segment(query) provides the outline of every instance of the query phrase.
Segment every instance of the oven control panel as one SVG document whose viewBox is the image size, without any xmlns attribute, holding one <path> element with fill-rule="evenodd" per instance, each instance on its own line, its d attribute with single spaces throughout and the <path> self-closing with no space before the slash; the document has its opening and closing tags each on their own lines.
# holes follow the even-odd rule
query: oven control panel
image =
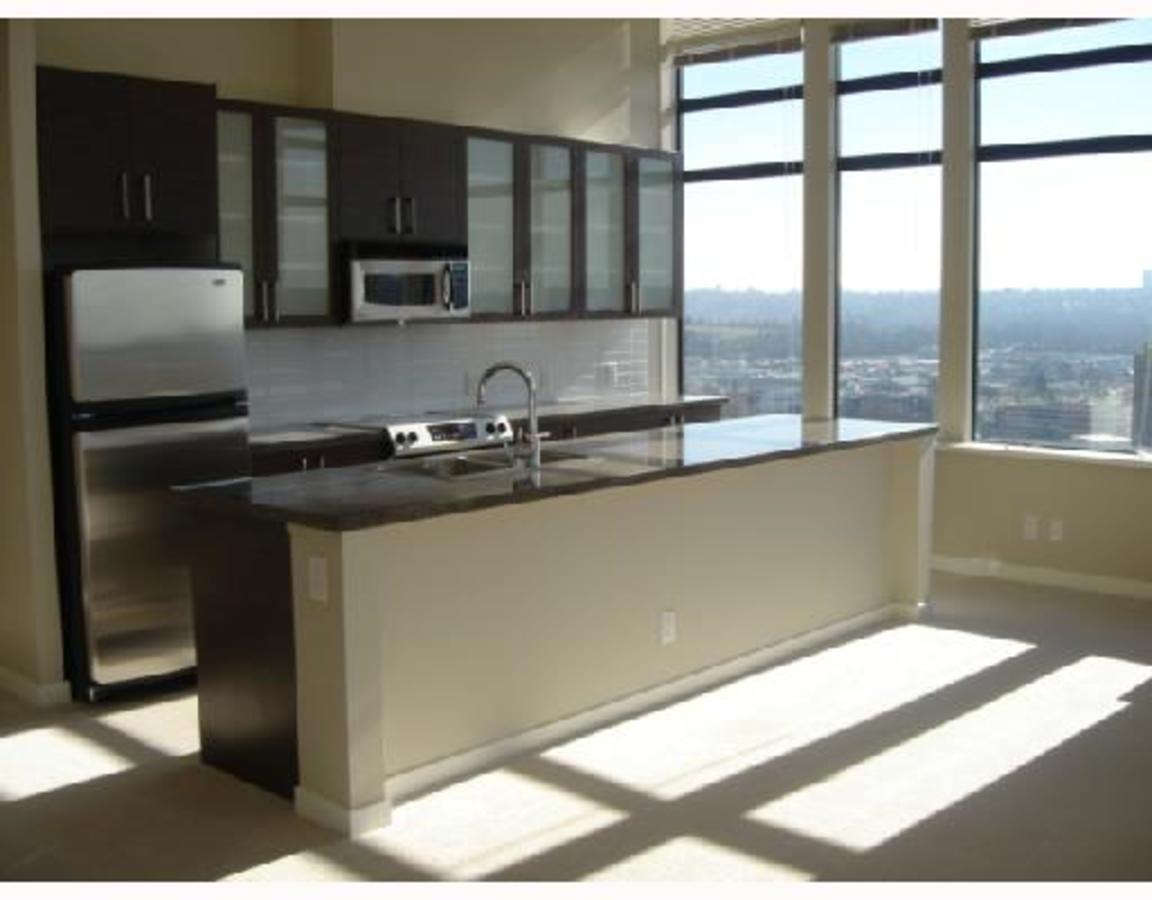
<svg viewBox="0 0 1152 900">
<path fill-rule="evenodd" d="M 384 428 L 393 457 L 402 457 L 443 452 L 460 451 L 510 442 L 514 438 L 511 423 L 504 414 L 433 421 L 390 424 Z"/>
</svg>

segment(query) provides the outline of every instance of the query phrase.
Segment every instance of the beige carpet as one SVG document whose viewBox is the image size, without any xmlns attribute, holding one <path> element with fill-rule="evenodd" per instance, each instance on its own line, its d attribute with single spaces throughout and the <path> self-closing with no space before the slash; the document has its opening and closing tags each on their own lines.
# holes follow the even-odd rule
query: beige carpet
<svg viewBox="0 0 1152 900">
<path fill-rule="evenodd" d="M 744 679 L 413 799 L 397 807 L 392 826 L 353 842 L 298 820 L 287 803 L 197 763 L 195 696 L 183 695 L 142 704 L 36 711 L 0 694 L 0 877 L 9 880 L 312 880 L 316 879 L 598 881 L 1147 880 L 1152 878 L 1152 603 L 941 575 L 934 585 L 934 609 L 923 621 L 871 630 L 800 656 Z"/>
</svg>

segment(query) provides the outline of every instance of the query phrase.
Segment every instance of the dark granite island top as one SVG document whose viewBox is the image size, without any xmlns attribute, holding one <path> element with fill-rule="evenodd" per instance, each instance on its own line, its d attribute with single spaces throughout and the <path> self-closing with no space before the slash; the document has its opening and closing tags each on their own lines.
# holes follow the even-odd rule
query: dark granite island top
<svg viewBox="0 0 1152 900">
<path fill-rule="evenodd" d="M 934 434 L 937 426 L 930 423 L 900 423 L 853 419 L 805 422 L 798 415 L 766 415 L 676 426 L 545 443 L 543 469 L 534 481 L 527 473 L 500 465 L 501 450 L 470 453 L 491 466 L 463 474 L 451 474 L 452 459 L 445 457 L 391 461 L 345 468 L 310 471 L 184 489 L 180 492 L 191 504 L 221 512 L 335 531 L 347 531 L 647 481 Z"/>
</svg>

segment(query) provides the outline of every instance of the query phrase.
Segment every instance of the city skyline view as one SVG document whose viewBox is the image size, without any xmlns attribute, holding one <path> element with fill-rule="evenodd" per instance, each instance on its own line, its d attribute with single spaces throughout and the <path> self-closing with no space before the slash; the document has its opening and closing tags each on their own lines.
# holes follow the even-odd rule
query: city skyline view
<svg viewBox="0 0 1152 900">
<path fill-rule="evenodd" d="M 1083 449 L 1132 450 L 1152 441 L 1152 242 L 1145 222 L 1152 205 L 1152 151 L 1127 149 L 1112 153 L 1070 153 L 977 164 L 975 274 L 977 292 L 975 437 Z M 729 395 L 729 415 L 801 411 L 802 350 L 803 175 L 691 182 L 685 185 L 684 383 L 686 391 Z M 841 415 L 912 421 L 935 419 L 943 199 L 939 163 L 839 173 L 838 179 L 838 402 Z M 980 146 L 1023 145 L 1086 138 L 1152 134 L 1152 62 L 1113 63 L 977 79 Z M 802 102 L 791 101 L 685 113 L 683 130 L 686 171 L 759 162 L 799 162 L 803 156 Z M 843 95 L 838 102 L 840 156 L 941 150 L 941 88 L 926 85 Z M 1152 19 L 1113 22 L 980 41 L 980 59 L 988 62 L 1125 45 L 1152 45 Z M 941 38 L 939 30 L 843 43 L 838 50 L 841 79 L 940 68 Z M 686 98 L 799 84 L 803 77 L 800 52 L 685 67 L 683 85 Z"/>
</svg>

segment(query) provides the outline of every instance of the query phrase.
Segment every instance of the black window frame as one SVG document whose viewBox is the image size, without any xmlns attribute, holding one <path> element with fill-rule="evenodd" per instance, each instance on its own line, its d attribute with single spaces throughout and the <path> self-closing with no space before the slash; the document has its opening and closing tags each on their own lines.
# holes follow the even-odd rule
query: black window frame
<svg viewBox="0 0 1152 900">
<path fill-rule="evenodd" d="M 1101 66 L 1152 62 L 1152 44 L 1119 44 L 1087 50 L 1039 54 L 989 62 L 981 61 L 982 43 L 999 37 L 1020 36 L 1127 20 L 1123 19 L 1049 20 L 1024 19 L 1003 30 L 969 29 L 973 66 L 973 112 L 972 245 L 971 386 L 969 415 L 972 441 L 982 443 L 1018 443 L 1022 446 L 1058 451 L 1070 449 L 1039 442 L 1010 442 L 984 438 L 979 435 L 980 339 L 981 292 L 979 281 L 981 236 L 981 163 L 1152 151 L 1152 134 L 1117 134 L 1021 143 L 984 144 L 982 137 L 982 84 L 985 80 L 1022 75 L 1076 70 Z M 1121 457 L 1138 452 L 1135 446 L 1128 450 L 1098 450 Z"/>
<path fill-rule="evenodd" d="M 803 67 L 804 46 L 801 38 L 762 45 L 741 47 L 731 51 L 692 56 L 675 60 L 675 149 L 682 155 L 684 151 L 684 115 L 714 109 L 731 109 L 782 102 L 803 101 L 804 82 L 772 88 L 736 91 L 696 98 L 684 98 L 683 75 L 685 66 L 721 62 L 761 55 L 798 53 Z M 803 158 L 799 160 L 769 161 L 696 169 L 683 168 L 684 184 L 708 181 L 748 180 L 803 175 Z M 681 312 L 677 341 L 677 390 L 680 395 L 684 395 L 684 318 Z"/>
<path fill-rule="evenodd" d="M 837 77 L 835 85 L 837 151 L 835 170 L 836 183 L 835 192 L 836 203 L 834 228 L 837 244 L 834 255 L 835 267 L 834 317 L 833 414 L 839 416 L 841 404 L 841 386 L 842 286 L 840 274 L 841 258 L 840 240 L 842 219 L 841 196 L 841 177 L 844 172 L 874 171 L 917 168 L 943 164 L 943 124 L 941 120 L 941 148 L 937 150 L 902 151 L 844 155 L 840 151 L 840 98 L 857 94 L 919 89 L 943 84 L 943 57 L 941 45 L 941 66 L 924 69 L 906 70 L 847 79 Z M 937 18 L 932 26 L 926 28 L 921 20 L 920 27 L 904 31 L 888 31 L 873 35 L 862 35 L 861 38 L 909 36 L 932 32 L 943 38 L 943 20 Z M 839 74 L 839 53 L 846 40 L 836 43 L 836 70 Z"/>
</svg>

